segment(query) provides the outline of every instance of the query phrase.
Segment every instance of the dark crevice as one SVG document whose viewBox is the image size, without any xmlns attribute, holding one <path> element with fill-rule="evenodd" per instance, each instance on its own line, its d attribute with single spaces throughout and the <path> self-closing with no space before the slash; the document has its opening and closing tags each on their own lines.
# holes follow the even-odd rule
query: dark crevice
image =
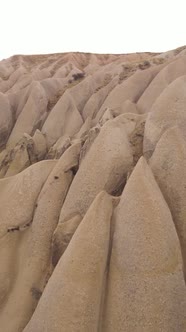
<svg viewBox="0 0 186 332">
<path fill-rule="evenodd" d="M 111 195 L 116 197 L 121 196 L 122 193 L 124 189 L 126 182 L 126 178 L 123 178 L 121 182 L 110 192 L 108 193 Z"/>
<path fill-rule="evenodd" d="M 70 171 L 72 172 L 73 176 L 75 176 L 79 168 L 79 167 L 78 163 L 77 165 L 75 165 L 71 167 L 67 168 L 69 169 L 64 170 L 64 173 L 66 173 Z"/>
<path fill-rule="evenodd" d="M 21 231 L 25 230 L 31 225 L 32 221 L 29 222 L 25 224 L 20 226 L 16 226 L 9 228 L 8 228 L 7 232 L 9 233 L 10 232 Z"/>
<path fill-rule="evenodd" d="M 74 166 L 71 168 L 71 170 L 72 172 L 74 176 L 75 176 L 78 170 L 78 165 Z"/>
<path fill-rule="evenodd" d="M 18 226 L 14 227 L 13 227 L 7 230 L 7 232 L 12 232 L 21 230 L 20 229 L 20 227 Z"/>
</svg>

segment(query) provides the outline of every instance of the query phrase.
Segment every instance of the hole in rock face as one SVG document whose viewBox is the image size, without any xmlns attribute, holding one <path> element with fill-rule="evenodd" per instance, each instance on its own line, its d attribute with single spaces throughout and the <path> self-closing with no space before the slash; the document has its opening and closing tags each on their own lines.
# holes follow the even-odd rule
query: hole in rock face
<svg viewBox="0 0 186 332">
<path fill-rule="evenodd" d="M 65 171 L 65 173 L 69 171 L 72 171 L 73 176 L 75 176 L 77 172 L 79 167 L 78 166 L 78 165 L 74 166 L 73 166 Z"/>
<path fill-rule="evenodd" d="M 136 127 L 134 131 L 130 137 L 130 142 L 133 153 L 133 166 L 135 166 L 140 158 L 143 154 L 143 146 L 144 134 L 145 120 L 144 120 L 140 122 L 136 125 Z"/>
<path fill-rule="evenodd" d="M 7 232 L 10 232 L 19 231 L 19 226 L 15 226 L 17 227 L 13 227 L 7 230 Z"/>
<path fill-rule="evenodd" d="M 113 189 L 115 190 L 111 190 L 113 191 L 109 193 L 110 195 L 115 196 L 117 197 L 121 195 L 124 189 L 126 182 L 126 178 L 125 178 Z"/>
<path fill-rule="evenodd" d="M 56 241 L 53 242 L 52 253 L 52 264 L 54 268 L 57 264 L 61 256 L 60 248 L 58 248 L 58 243 L 57 245 Z"/>
<path fill-rule="evenodd" d="M 59 176 L 54 176 L 54 179 L 59 179 Z"/>
<path fill-rule="evenodd" d="M 78 165 L 71 168 L 71 169 L 74 176 L 75 176 L 76 172 L 77 174 L 78 169 Z"/>
<path fill-rule="evenodd" d="M 41 290 L 35 287 L 32 287 L 31 290 L 30 289 L 32 295 L 35 299 L 36 300 L 38 301 L 40 298 L 42 294 Z"/>
<path fill-rule="evenodd" d="M 84 78 L 85 74 L 86 73 L 81 72 L 83 73 L 77 73 L 72 75 L 72 77 L 75 79 L 73 80 L 78 80 L 82 78 Z"/>
</svg>

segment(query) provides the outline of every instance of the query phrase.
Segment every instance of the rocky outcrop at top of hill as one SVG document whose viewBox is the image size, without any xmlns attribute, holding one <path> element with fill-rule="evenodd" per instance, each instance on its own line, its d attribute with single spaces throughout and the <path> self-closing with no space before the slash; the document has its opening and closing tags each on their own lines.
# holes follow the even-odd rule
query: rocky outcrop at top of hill
<svg viewBox="0 0 186 332">
<path fill-rule="evenodd" d="M 186 331 L 186 120 L 186 46 L 166 53 L 142 53 L 119 55 L 103 55 L 83 53 L 71 53 L 27 56 L 17 55 L 0 62 L 0 294 L 0 331 L 5 332 L 180 332 Z"/>
</svg>

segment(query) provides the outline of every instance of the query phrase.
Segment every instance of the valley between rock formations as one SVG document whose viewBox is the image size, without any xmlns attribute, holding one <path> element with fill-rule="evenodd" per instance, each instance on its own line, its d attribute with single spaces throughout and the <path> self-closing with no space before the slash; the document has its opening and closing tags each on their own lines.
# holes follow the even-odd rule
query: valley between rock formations
<svg viewBox="0 0 186 332">
<path fill-rule="evenodd" d="M 0 61 L 0 331 L 6 332 L 186 332 L 186 196 L 186 46 L 164 53 L 142 53 L 119 55 L 103 55 L 83 53 L 72 53 L 26 56 L 18 55 Z"/>
</svg>

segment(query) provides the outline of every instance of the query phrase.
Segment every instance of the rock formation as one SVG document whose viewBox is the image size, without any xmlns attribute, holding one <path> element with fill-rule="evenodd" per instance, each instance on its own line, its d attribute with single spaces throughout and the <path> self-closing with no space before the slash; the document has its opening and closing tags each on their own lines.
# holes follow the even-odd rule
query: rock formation
<svg viewBox="0 0 186 332">
<path fill-rule="evenodd" d="M 83 53 L 71 53 L 27 56 L 17 55 L 0 62 L 0 260 L 0 331 L 8 332 L 186 332 L 186 326 L 186 170 L 186 48 L 182 47 L 173 51 L 159 54 L 153 53 L 141 53 L 121 55 L 102 55 Z"/>
</svg>

